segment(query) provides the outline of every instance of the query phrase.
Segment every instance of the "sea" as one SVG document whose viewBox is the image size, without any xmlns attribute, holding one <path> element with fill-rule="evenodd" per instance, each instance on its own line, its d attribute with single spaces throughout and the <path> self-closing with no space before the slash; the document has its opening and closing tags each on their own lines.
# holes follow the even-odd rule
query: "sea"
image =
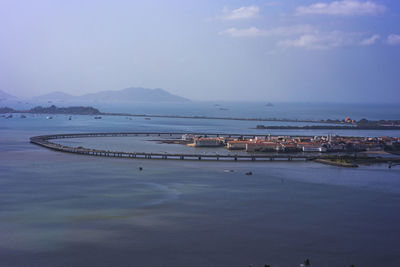
<svg viewBox="0 0 400 267">
<path fill-rule="evenodd" d="M 309 125 L 302 122 L 270 122 L 197 119 L 157 118 L 107 116 L 95 120 L 93 116 L 74 115 L 51 115 L 53 119 L 46 119 L 47 115 L 26 114 L 26 119 L 15 113 L 11 119 L 0 117 L 0 266 L 235 266 L 262 266 L 269 264 L 274 267 L 299 266 L 308 258 L 312 266 L 400 266 L 400 165 L 389 168 L 387 164 L 362 165 L 358 168 L 340 168 L 307 161 L 237 162 L 120 159 L 95 157 L 55 152 L 29 143 L 29 137 L 48 134 L 100 132 L 196 132 L 295 135 L 400 136 L 400 131 L 318 130 L 256 130 L 255 125 Z M 312 103 L 248 103 L 202 102 L 178 104 L 141 104 L 129 105 L 105 104 L 94 106 L 105 112 L 120 112 L 144 114 L 263 118 L 281 118 L 309 120 L 354 118 L 375 120 L 400 118 L 399 105 Z M 107 137 L 65 140 L 69 144 L 129 150 L 133 149 L 162 151 L 177 150 L 179 145 L 157 144 L 152 138 L 132 140 Z M 28 104 L 19 102 L 20 107 Z"/>
</svg>

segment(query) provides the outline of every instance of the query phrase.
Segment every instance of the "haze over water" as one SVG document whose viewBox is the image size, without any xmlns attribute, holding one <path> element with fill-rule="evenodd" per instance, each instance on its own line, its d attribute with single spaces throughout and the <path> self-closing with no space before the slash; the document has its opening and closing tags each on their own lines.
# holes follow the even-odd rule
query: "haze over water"
<svg viewBox="0 0 400 267">
<path fill-rule="evenodd" d="M 276 266 L 297 266 L 306 258 L 310 258 L 314 266 L 348 266 L 353 263 L 362 266 L 396 266 L 400 263 L 397 243 L 400 237 L 399 224 L 400 168 L 387 169 L 387 165 L 362 166 L 356 169 L 345 169 L 308 162 L 280 162 L 254 163 L 127 160 L 81 156 L 54 152 L 29 144 L 29 136 L 54 133 L 121 131 L 162 131 L 257 132 L 247 127 L 257 122 L 154 118 L 148 121 L 143 118 L 107 117 L 97 120 L 90 116 L 72 116 L 71 122 L 66 115 L 54 115 L 53 120 L 46 120 L 44 115 L 29 115 L 25 120 L 15 116 L 11 119 L 0 118 L 0 151 L 0 210 L 0 264 L 7 266 L 111 266 L 228 266 L 262 266 L 267 263 Z M 253 176 L 244 175 L 252 170 Z M 108 141 L 103 137 L 101 145 Z M 392 136 L 399 136 L 394 130 Z"/>
</svg>

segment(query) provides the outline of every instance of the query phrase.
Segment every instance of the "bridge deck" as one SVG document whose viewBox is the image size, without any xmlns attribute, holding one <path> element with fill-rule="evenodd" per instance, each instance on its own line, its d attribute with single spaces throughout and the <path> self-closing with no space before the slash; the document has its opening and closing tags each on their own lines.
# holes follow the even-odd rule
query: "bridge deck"
<svg viewBox="0 0 400 267">
<path fill-rule="evenodd" d="M 106 157 L 131 158 L 144 159 L 159 159 L 192 160 L 221 160 L 244 161 L 261 161 L 284 160 L 314 160 L 318 158 L 325 158 L 330 159 L 333 155 L 328 155 L 324 156 L 312 154 L 250 154 L 246 155 L 230 154 L 205 154 L 193 153 L 189 154 L 183 153 L 162 153 L 140 152 L 127 152 L 103 150 L 93 149 L 81 147 L 73 147 L 57 144 L 49 141 L 49 140 L 69 138 L 103 137 L 152 136 L 170 136 L 168 137 L 181 135 L 186 133 L 173 133 L 135 132 L 121 132 L 117 133 L 88 133 L 62 134 L 46 135 L 31 137 L 29 142 L 43 147 L 57 151 L 86 155 Z M 247 137 L 266 136 L 264 135 L 243 134 L 209 133 L 189 133 L 192 134 L 206 136 L 210 137 L 214 136 L 243 137 Z M 396 165 L 400 158 L 373 158 L 378 162 L 391 162 L 392 166 Z M 366 157 L 366 159 L 371 159 L 370 157 Z"/>
<path fill-rule="evenodd" d="M 317 157 L 314 155 L 302 155 L 291 154 L 293 155 L 281 154 L 270 155 L 266 154 L 251 154 L 247 155 L 229 154 L 205 154 L 193 153 L 189 154 L 185 153 L 163 153 L 141 152 L 129 152 L 113 151 L 76 147 L 65 146 L 51 142 L 48 140 L 71 138 L 102 137 L 116 137 L 139 136 L 178 136 L 186 133 L 164 133 L 134 132 L 127 133 L 89 133 L 67 134 L 61 134 L 37 136 L 30 138 L 31 143 L 54 150 L 64 152 L 106 157 L 132 158 L 149 159 L 168 159 L 191 160 L 231 160 L 236 161 L 241 160 L 254 161 L 258 161 L 262 160 L 266 161 L 271 160 L 311 160 Z M 206 133 L 190 133 L 192 134 L 213 137 L 211 136 L 248 137 L 264 136 L 266 135 L 239 134 L 228 134 Z"/>
</svg>

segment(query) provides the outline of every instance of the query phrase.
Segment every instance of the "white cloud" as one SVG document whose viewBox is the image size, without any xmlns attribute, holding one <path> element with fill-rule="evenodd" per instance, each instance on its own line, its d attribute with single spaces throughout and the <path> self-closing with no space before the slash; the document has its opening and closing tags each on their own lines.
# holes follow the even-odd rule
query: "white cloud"
<svg viewBox="0 0 400 267">
<path fill-rule="evenodd" d="M 346 0 L 341 1 L 336 1 L 329 3 L 317 3 L 307 6 L 301 6 L 296 9 L 296 14 L 299 15 L 315 14 L 336 15 L 373 15 L 381 13 L 385 11 L 385 6 L 370 1 Z"/>
<path fill-rule="evenodd" d="M 362 45 L 367 46 L 372 45 L 376 43 L 376 41 L 380 39 L 380 36 L 377 34 L 372 35 L 371 37 L 363 39 L 362 41 L 361 39 L 360 45 Z"/>
<path fill-rule="evenodd" d="M 231 28 L 221 32 L 220 34 L 224 34 L 233 37 L 247 37 L 270 36 L 286 36 L 317 32 L 315 28 L 309 25 L 294 25 L 296 26 L 280 27 L 268 29 L 260 29 L 256 27 L 252 27 L 243 29 Z"/>
<path fill-rule="evenodd" d="M 390 45 L 400 45 L 400 35 L 396 34 L 393 34 L 389 35 L 387 39 L 387 43 Z"/>
<path fill-rule="evenodd" d="M 258 17 L 259 13 L 259 7 L 253 5 L 251 6 L 246 6 L 238 8 L 233 10 L 229 10 L 229 9 L 225 7 L 222 12 L 223 14 L 218 18 L 226 20 L 232 20 L 249 19 Z"/>
<path fill-rule="evenodd" d="M 284 40 L 278 42 L 278 46 L 285 47 L 296 47 L 310 49 L 330 49 L 339 47 L 354 46 L 366 46 L 373 45 L 380 37 L 377 35 L 366 36 L 362 33 L 347 33 L 339 31 L 332 31 L 332 32 L 312 34 L 306 34 L 302 35 L 296 39 L 292 39 Z"/>
<path fill-rule="evenodd" d="M 375 44 L 381 37 L 377 34 L 370 34 L 359 32 L 351 32 L 333 31 L 323 32 L 310 25 L 295 25 L 293 26 L 286 26 L 267 29 L 261 29 L 256 27 L 244 28 L 243 29 L 233 27 L 219 33 L 222 35 L 227 35 L 231 37 L 242 38 L 269 37 L 275 37 L 275 42 L 278 37 L 282 40 L 276 42 L 278 47 L 286 47 L 284 48 L 294 47 L 310 49 L 331 49 L 339 47 L 362 46 L 370 46 Z M 392 35 L 387 39 L 393 44 L 400 44 L 400 35 Z M 286 37 L 288 39 L 281 39 Z"/>
</svg>

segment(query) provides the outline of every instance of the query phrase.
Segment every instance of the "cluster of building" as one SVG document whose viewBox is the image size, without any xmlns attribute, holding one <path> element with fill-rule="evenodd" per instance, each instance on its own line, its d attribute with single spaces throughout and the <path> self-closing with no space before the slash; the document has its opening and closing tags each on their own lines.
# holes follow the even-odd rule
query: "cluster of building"
<svg viewBox="0 0 400 267">
<path fill-rule="evenodd" d="M 342 122 L 347 123 L 355 124 L 358 123 L 354 120 L 348 117 L 347 117 L 343 120 L 342 121 Z"/>
<path fill-rule="evenodd" d="M 247 152 L 337 152 L 360 151 L 380 151 L 387 149 L 397 150 L 400 146 L 400 138 L 396 137 L 345 137 L 328 135 L 328 136 L 301 137 L 295 136 L 269 136 L 239 137 L 234 138 L 225 136 L 211 137 L 200 136 L 185 134 L 181 139 L 192 142 L 189 144 L 195 147 L 217 147 L 224 146 L 230 150 L 244 150 Z"/>
</svg>

